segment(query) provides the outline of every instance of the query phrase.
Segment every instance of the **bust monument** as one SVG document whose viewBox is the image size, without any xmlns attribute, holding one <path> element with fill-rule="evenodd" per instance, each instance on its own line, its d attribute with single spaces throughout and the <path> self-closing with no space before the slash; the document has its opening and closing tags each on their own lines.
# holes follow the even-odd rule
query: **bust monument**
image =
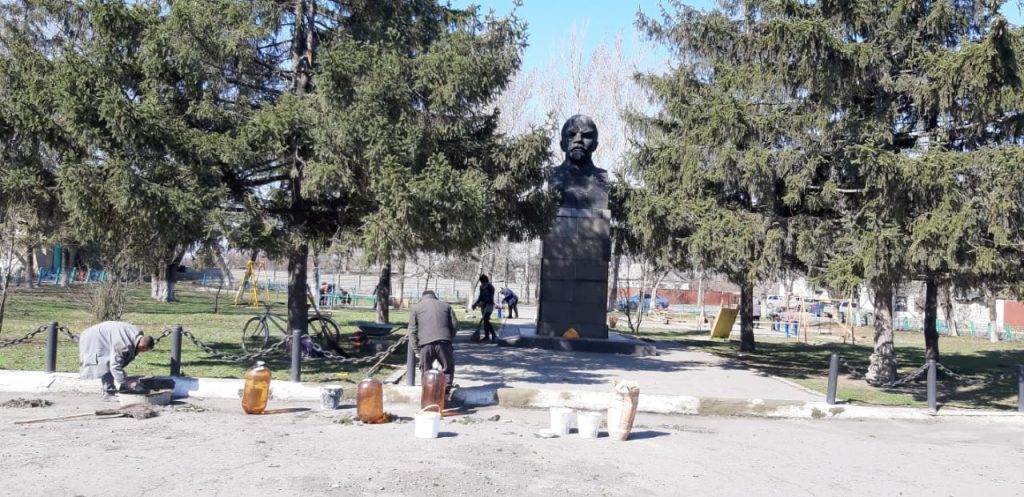
<svg viewBox="0 0 1024 497">
<path fill-rule="evenodd" d="M 562 338 L 570 328 L 583 338 L 607 338 L 606 312 L 608 283 L 608 263 L 610 259 L 610 213 L 608 209 L 608 186 L 607 172 L 593 165 L 592 155 L 598 145 L 598 130 L 592 119 L 580 114 L 569 118 L 561 128 L 560 146 L 565 154 L 565 160 L 550 172 L 548 187 L 559 194 L 559 211 L 551 230 L 543 239 L 537 335 Z"/>
<path fill-rule="evenodd" d="M 554 168 L 549 180 L 549 187 L 561 194 L 559 203 L 560 207 L 579 209 L 607 209 L 608 199 L 608 187 L 607 172 L 595 166 L 591 157 L 598 145 L 598 131 L 591 117 L 580 115 L 574 115 L 567 120 L 561 129 L 560 148 L 565 154 L 565 158 L 561 165 Z"/>
</svg>

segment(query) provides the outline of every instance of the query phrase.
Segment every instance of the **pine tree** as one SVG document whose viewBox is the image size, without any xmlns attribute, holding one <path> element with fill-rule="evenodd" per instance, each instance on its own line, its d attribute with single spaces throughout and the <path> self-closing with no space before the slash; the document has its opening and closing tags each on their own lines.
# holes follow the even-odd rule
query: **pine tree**
<svg viewBox="0 0 1024 497">
<path fill-rule="evenodd" d="M 997 13 L 1002 2 L 814 2 L 733 0 L 722 2 L 720 11 L 702 12 L 679 5 L 661 22 L 644 20 L 650 34 L 674 47 L 681 65 L 666 78 L 650 78 L 649 86 L 663 99 L 665 116 L 647 123 L 667 139 L 655 140 L 640 163 L 667 163 L 647 180 L 658 191 L 675 191 L 693 198 L 669 204 L 696 203 L 697 207 L 676 210 L 670 219 L 688 219 L 696 234 L 711 212 L 710 226 L 721 225 L 723 250 L 758 236 L 783 243 L 782 258 L 793 254 L 834 288 L 850 288 L 865 281 L 875 294 L 875 340 L 868 380 L 883 384 L 896 377 L 892 322 L 893 286 L 920 273 L 930 282 L 945 278 L 976 282 L 993 278 L 1020 262 L 1020 203 L 1011 192 L 1020 184 L 1006 173 L 1021 166 L 1020 32 Z M 758 208 L 742 210 L 748 218 L 731 220 L 719 210 L 735 204 L 736 194 Z M 759 253 L 750 250 L 748 260 L 764 261 Z M 937 357 L 936 335 L 929 332 L 929 340 Z M 1020 280 L 1015 270 L 999 278 Z M 737 235 L 727 229 L 744 222 Z M 688 243 L 706 243 L 691 235 Z M 749 210 L 772 216 L 751 216 Z"/>
<path fill-rule="evenodd" d="M 306 329 L 307 262 L 310 244 L 322 248 L 340 232 L 357 231 L 370 258 L 387 266 L 391 256 L 419 251 L 464 252 L 510 227 L 524 239 L 537 233 L 552 213 L 550 200 L 539 192 L 548 139 L 541 129 L 516 138 L 497 133 L 497 111 L 488 106 L 518 68 L 525 37 L 524 25 L 515 18 L 482 17 L 474 8 L 458 11 L 431 0 L 253 0 L 198 0 L 117 2 L 24 0 L 45 10 L 62 43 L 53 80 L 59 92 L 58 116 L 76 140 L 78 159 L 61 167 L 67 202 L 84 238 L 162 249 L 155 259 L 174 264 L 181 249 L 203 239 L 215 207 L 227 213 L 234 245 L 289 258 L 289 328 Z M 119 223 L 104 223 L 103 206 L 109 203 Z"/>
</svg>

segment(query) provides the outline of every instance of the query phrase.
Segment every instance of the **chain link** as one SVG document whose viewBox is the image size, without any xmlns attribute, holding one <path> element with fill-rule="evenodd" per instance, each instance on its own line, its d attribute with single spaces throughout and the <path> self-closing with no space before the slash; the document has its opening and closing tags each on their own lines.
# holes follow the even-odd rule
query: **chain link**
<svg viewBox="0 0 1024 497">
<path fill-rule="evenodd" d="M 73 342 L 78 342 L 79 338 L 75 333 L 71 332 L 69 328 L 65 325 L 58 325 L 58 331 L 64 334 Z"/>
<path fill-rule="evenodd" d="M 1003 382 L 1008 377 L 1006 373 L 993 374 L 990 378 L 974 378 L 957 373 L 940 363 L 936 363 L 936 368 L 962 384 L 967 385 L 993 384 Z M 926 362 L 916 370 L 893 381 L 883 384 L 873 385 L 882 388 L 894 388 L 919 379 L 927 373 L 928 366 Z M 855 378 L 864 378 L 867 373 L 852 366 L 846 361 L 841 359 L 840 364 L 844 368 Z"/>
<path fill-rule="evenodd" d="M 30 341 L 37 335 L 42 332 L 47 330 L 48 325 L 42 325 L 35 330 L 27 334 L 23 337 L 17 339 L 6 341 L 0 341 L 0 348 L 5 347 L 17 345 L 23 343 Z"/>
<path fill-rule="evenodd" d="M 382 359 L 390 355 L 409 339 L 408 335 L 401 337 L 401 338 L 385 350 L 374 355 L 360 358 L 349 358 L 324 350 L 315 343 L 313 343 L 313 349 L 323 356 L 319 358 L 313 358 L 309 360 L 326 359 L 334 362 L 353 365 L 369 364 Z"/>
<path fill-rule="evenodd" d="M 153 347 L 155 348 L 160 341 L 173 333 L 174 329 L 170 327 L 165 327 L 160 335 L 154 338 L 154 343 Z"/>
<path fill-rule="evenodd" d="M 1007 377 L 1010 377 L 1005 373 L 997 373 L 986 379 L 984 378 L 972 378 L 965 375 L 959 374 L 937 362 L 936 366 L 938 370 L 946 374 L 961 383 L 967 385 L 994 384 L 1004 382 Z"/>
<path fill-rule="evenodd" d="M 189 330 L 183 330 L 182 334 L 187 338 L 195 345 L 212 357 L 237 362 L 249 362 L 255 359 L 271 354 L 284 346 L 287 340 L 281 340 L 268 347 L 258 351 L 250 353 L 238 355 L 234 355 L 222 353 L 207 345 L 197 338 Z"/>
</svg>

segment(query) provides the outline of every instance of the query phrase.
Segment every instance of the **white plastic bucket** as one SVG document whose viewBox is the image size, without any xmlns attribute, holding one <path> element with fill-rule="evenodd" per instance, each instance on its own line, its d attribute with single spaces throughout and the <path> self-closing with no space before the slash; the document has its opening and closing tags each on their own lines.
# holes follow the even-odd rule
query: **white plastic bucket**
<svg viewBox="0 0 1024 497">
<path fill-rule="evenodd" d="M 585 438 L 597 438 L 603 417 L 601 413 L 593 412 L 580 412 L 577 417 L 577 424 L 580 437 Z"/>
<path fill-rule="evenodd" d="M 560 436 L 564 436 L 568 435 L 571 427 L 574 410 L 570 408 L 558 407 L 552 407 L 550 410 L 551 430 Z"/>
<path fill-rule="evenodd" d="M 439 406 L 433 404 L 425 407 L 414 416 L 414 429 L 416 438 L 437 438 L 439 432 L 441 416 Z"/>
<path fill-rule="evenodd" d="M 340 405 L 342 397 L 342 387 L 337 385 L 324 385 L 320 391 L 320 410 L 331 410 L 338 409 Z"/>
</svg>

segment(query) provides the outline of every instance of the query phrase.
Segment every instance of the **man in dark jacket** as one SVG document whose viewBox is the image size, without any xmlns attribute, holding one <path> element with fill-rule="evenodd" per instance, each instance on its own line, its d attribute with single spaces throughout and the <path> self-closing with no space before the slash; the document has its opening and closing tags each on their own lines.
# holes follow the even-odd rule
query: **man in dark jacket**
<svg viewBox="0 0 1024 497">
<path fill-rule="evenodd" d="M 458 324 L 454 311 L 448 303 L 438 300 L 434 291 L 427 290 L 423 292 L 422 296 L 417 304 L 411 309 L 408 328 L 410 339 L 410 344 L 419 354 L 421 374 L 430 370 L 435 360 L 439 362 L 446 377 L 447 389 L 451 389 L 453 382 L 455 361 L 452 343 L 457 332 Z"/>
<path fill-rule="evenodd" d="M 480 306 L 482 314 L 482 322 L 484 330 L 484 340 L 496 340 L 497 336 L 491 323 L 490 318 L 494 308 L 495 294 L 495 290 L 489 279 L 486 275 L 479 275 L 480 289 L 478 298 L 472 307 L 474 309 Z"/>
</svg>

